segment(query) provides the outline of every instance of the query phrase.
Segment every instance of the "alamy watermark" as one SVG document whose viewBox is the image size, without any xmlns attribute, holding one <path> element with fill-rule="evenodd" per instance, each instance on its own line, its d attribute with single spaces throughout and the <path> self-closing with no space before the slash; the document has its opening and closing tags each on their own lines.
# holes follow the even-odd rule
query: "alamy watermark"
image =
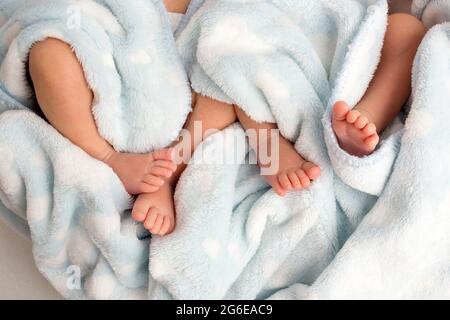
<svg viewBox="0 0 450 320">
<path fill-rule="evenodd" d="M 66 273 L 67 277 L 66 284 L 67 289 L 71 291 L 77 290 L 81 290 L 81 270 L 80 266 L 72 265 L 67 268 Z"/>
<path fill-rule="evenodd" d="M 181 164 L 188 164 L 195 149 L 196 154 L 195 161 L 204 164 L 227 165 L 244 164 L 259 165 L 261 169 L 261 175 L 273 175 L 277 173 L 279 169 L 279 164 L 280 132 L 276 129 L 249 129 L 245 131 L 245 137 L 243 137 L 242 132 L 237 130 L 231 131 L 225 134 L 212 138 L 213 135 L 220 132 L 218 129 L 203 130 L 203 121 L 194 121 L 193 131 L 182 130 L 179 142 L 175 148 L 176 150 L 174 162 L 178 165 Z M 247 145 L 251 147 L 247 158 Z M 246 137 L 247 143 L 243 141 Z"/>
<path fill-rule="evenodd" d="M 82 11 L 80 6 L 76 5 L 72 5 L 67 8 L 67 16 L 68 14 L 67 21 L 67 28 L 70 30 L 80 30 L 81 28 L 82 20 L 81 22 Z"/>
</svg>

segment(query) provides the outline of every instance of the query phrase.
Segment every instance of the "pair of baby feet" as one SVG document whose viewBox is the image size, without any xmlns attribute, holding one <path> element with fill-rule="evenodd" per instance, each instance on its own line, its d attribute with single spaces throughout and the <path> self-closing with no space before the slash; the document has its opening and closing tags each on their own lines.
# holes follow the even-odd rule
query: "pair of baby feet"
<svg viewBox="0 0 450 320">
<path fill-rule="evenodd" d="M 173 232 L 176 221 L 173 195 L 176 182 L 174 175 L 177 170 L 177 166 L 173 160 L 174 149 L 164 149 L 143 155 L 114 152 L 104 160 L 114 171 L 123 183 L 127 192 L 133 195 L 138 195 L 132 210 L 132 216 L 135 221 L 143 223 L 144 227 L 154 235 L 165 236 Z M 265 177 L 268 182 L 280 196 L 284 196 L 293 189 L 297 190 L 308 188 L 313 180 L 320 176 L 320 169 L 315 165 L 304 160 L 296 151 L 292 144 L 283 138 L 280 139 L 280 166 L 277 174 Z"/>
<path fill-rule="evenodd" d="M 138 195 L 132 210 L 132 216 L 135 221 L 143 223 L 144 227 L 154 235 L 165 236 L 173 232 L 175 225 L 175 212 L 173 195 L 176 182 L 173 176 L 177 169 L 177 165 L 173 161 L 174 149 L 164 149 L 144 155 L 114 152 L 104 160 L 114 171 L 123 183 L 127 192 L 133 195 Z M 284 196 L 293 189 L 297 190 L 308 188 L 313 180 L 320 176 L 320 169 L 315 165 L 304 160 L 296 151 L 292 144 L 284 138 L 280 138 L 280 166 L 277 174 L 265 177 L 268 182 L 280 196 Z"/>
<path fill-rule="evenodd" d="M 138 195 L 137 199 L 133 207 L 132 216 L 136 221 L 144 224 L 144 227 L 154 235 L 164 236 L 173 232 L 175 225 L 175 214 L 173 198 L 173 191 L 171 179 L 178 167 L 173 160 L 174 149 L 164 149 L 146 154 L 135 154 L 114 152 L 104 160 L 114 171 L 118 176 L 122 182 L 127 192 L 133 195 Z"/>
<path fill-rule="evenodd" d="M 358 107 L 352 110 L 349 105 L 344 102 L 337 102 L 333 109 L 333 118 L 332 123 L 334 131 L 341 147 L 350 154 L 359 157 L 363 157 L 371 154 L 377 146 L 380 140 L 376 126 L 370 119 L 370 115 Z M 279 164 L 279 169 L 276 175 L 264 177 L 273 188 L 278 195 L 285 196 L 290 190 L 301 190 L 309 187 L 312 182 L 320 176 L 321 171 L 319 167 L 313 163 L 307 161 L 298 153 L 290 142 L 280 136 L 279 145 L 280 145 L 278 162 Z"/>
<path fill-rule="evenodd" d="M 164 236 L 172 233 L 175 227 L 175 212 L 173 194 L 176 181 L 172 177 L 177 169 L 177 165 L 173 161 L 174 149 L 165 149 L 144 155 L 114 153 L 104 161 L 117 173 L 129 194 L 138 195 L 132 211 L 132 217 L 137 221 L 143 223 L 145 228 L 155 235 Z M 352 110 L 345 102 L 337 102 L 333 110 L 333 128 L 342 148 L 353 155 L 361 157 L 372 153 L 379 142 L 379 138 L 376 127 L 363 112 L 356 109 Z M 320 168 L 316 165 L 305 160 L 295 149 L 291 142 L 280 136 L 279 138 L 278 169 L 276 174 L 264 176 L 266 180 L 278 195 L 283 196 L 293 190 L 307 189 L 321 174 Z M 272 150 L 269 145 L 267 150 Z"/>
</svg>

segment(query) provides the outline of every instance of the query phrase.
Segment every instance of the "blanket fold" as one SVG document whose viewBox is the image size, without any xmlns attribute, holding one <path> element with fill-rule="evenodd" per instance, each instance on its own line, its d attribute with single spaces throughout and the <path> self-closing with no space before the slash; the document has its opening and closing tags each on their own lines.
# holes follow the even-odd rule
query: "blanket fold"
<svg viewBox="0 0 450 320">
<path fill-rule="evenodd" d="M 117 150 L 140 153 L 164 147 L 171 143 L 178 135 L 189 111 L 191 94 L 187 78 L 176 52 L 173 35 L 168 23 L 168 15 L 160 1 L 137 0 L 129 5 L 122 1 L 100 0 L 65 0 L 61 1 L 5 0 L 3 5 L 5 13 L 12 11 L 9 18 L 3 25 L 1 30 L 0 57 L 1 64 L 0 75 L 3 95 L 9 95 L 23 106 L 32 107 L 32 92 L 25 78 L 26 63 L 31 46 L 36 42 L 50 37 L 59 39 L 70 44 L 84 68 L 86 78 L 95 96 L 93 111 L 99 131 Z"/>
<path fill-rule="evenodd" d="M 299 284 L 277 293 L 272 299 L 362 299 L 446 299 L 450 297 L 448 268 L 450 261 L 448 250 L 449 241 L 447 231 L 450 224 L 449 213 L 450 189 L 448 163 L 450 132 L 441 129 L 450 113 L 444 101 L 448 101 L 449 65 L 448 57 L 450 47 L 448 9 L 448 1 L 430 1 L 414 1 L 413 10 L 427 26 L 432 27 L 425 38 L 417 54 L 413 72 L 413 103 L 405 124 L 405 128 L 395 134 L 399 137 L 398 153 L 387 182 L 377 200 L 330 265 L 310 288 Z"/>
<path fill-rule="evenodd" d="M 100 134 L 118 150 L 132 152 L 146 152 L 166 146 L 178 136 L 190 109 L 191 92 L 187 77 L 177 53 L 167 13 L 161 1 L 138 0 L 128 3 L 121 1 L 65 0 L 61 1 L 7 0 L 0 3 L 0 152 L 2 159 L 0 178 L 0 199 L 2 203 L 2 216 L 17 230 L 31 237 L 35 259 L 39 269 L 58 291 L 67 298 L 146 298 L 148 283 L 148 258 L 149 234 L 131 220 L 129 212 L 132 202 L 116 175 L 107 167 L 89 157 L 61 136 L 45 122 L 32 112 L 36 109 L 30 86 L 26 79 L 26 62 L 33 43 L 52 37 L 70 44 L 83 67 L 87 81 L 94 94 L 93 112 Z M 68 285 L 74 279 L 74 285 Z"/>
</svg>

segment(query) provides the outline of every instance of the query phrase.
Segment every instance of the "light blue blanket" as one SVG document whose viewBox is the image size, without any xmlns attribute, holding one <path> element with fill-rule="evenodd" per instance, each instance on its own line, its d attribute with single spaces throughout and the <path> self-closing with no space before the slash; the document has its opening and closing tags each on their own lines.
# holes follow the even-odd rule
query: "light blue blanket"
<svg viewBox="0 0 450 320">
<path fill-rule="evenodd" d="M 450 74 L 450 25 L 444 23 L 450 10 L 446 1 L 415 1 L 414 10 L 428 25 L 439 24 L 430 30 L 418 53 L 414 69 L 413 102 L 405 125 L 396 122 L 386 133 L 380 148 L 371 156 L 360 160 L 341 151 L 331 130 L 329 110 L 334 101 L 345 100 L 355 106 L 364 93 L 377 65 L 387 19 L 387 6 L 385 0 L 257 1 L 194 1 L 176 36 L 181 60 L 177 57 L 167 18 L 160 1 L 133 1 L 126 4 L 122 1 L 30 1 L 25 7 L 9 0 L 0 4 L 0 113 L 0 185 L 1 215 L 10 225 L 30 235 L 37 267 L 66 298 L 118 299 L 143 298 L 185 299 L 344 298 L 450 298 L 450 182 L 450 132 L 447 128 Z M 130 198 L 112 171 L 75 147 L 25 107 L 33 108 L 22 69 L 31 43 L 46 36 L 60 37 L 72 44 L 84 66 L 88 80 L 98 97 L 94 112 L 101 133 L 119 150 L 144 151 L 166 145 L 179 131 L 189 109 L 187 78 L 180 65 L 183 61 L 195 91 L 223 101 L 236 103 L 258 121 L 277 121 L 283 134 L 295 142 L 300 153 L 323 168 L 323 176 L 308 190 L 281 198 L 268 188 L 255 166 L 241 164 L 249 157 L 243 130 L 237 124 L 209 138 L 197 152 L 176 189 L 177 231 L 169 237 L 152 239 L 129 217 Z M 67 23 L 67 13 L 76 20 L 79 12 L 84 32 L 74 32 Z M 224 162 L 224 153 L 234 153 L 234 162 Z"/>
</svg>

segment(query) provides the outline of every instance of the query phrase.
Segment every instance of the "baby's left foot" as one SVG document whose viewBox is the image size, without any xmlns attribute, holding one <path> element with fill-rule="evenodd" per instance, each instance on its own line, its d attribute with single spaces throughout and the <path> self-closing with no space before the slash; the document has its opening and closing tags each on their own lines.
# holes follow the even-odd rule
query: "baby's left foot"
<svg viewBox="0 0 450 320">
<path fill-rule="evenodd" d="M 363 157 L 372 154 L 380 140 L 375 124 L 371 123 L 368 117 L 362 114 L 362 112 L 356 108 L 352 110 L 350 108 L 345 102 L 337 102 L 333 109 L 333 128 L 341 147 L 351 155 L 359 157 Z"/>
<path fill-rule="evenodd" d="M 143 223 L 144 227 L 154 235 L 165 236 L 173 232 L 175 227 L 175 211 L 173 193 L 173 188 L 169 182 L 166 182 L 159 190 L 153 193 L 142 194 L 138 196 L 132 211 L 132 216 L 135 221 Z"/>
</svg>

